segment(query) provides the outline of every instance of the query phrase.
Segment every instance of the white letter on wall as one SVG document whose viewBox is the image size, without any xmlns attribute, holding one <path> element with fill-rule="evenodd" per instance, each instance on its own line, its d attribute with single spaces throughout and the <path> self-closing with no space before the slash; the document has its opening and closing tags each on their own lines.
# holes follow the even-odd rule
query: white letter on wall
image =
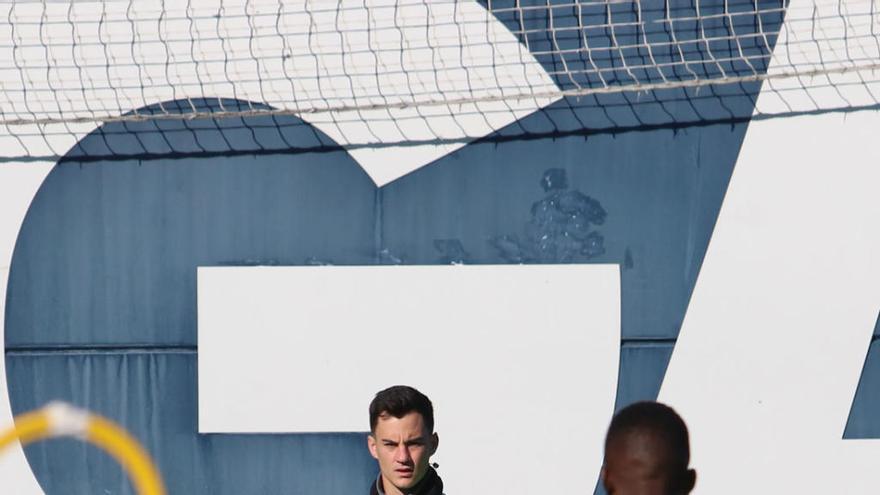
<svg viewBox="0 0 880 495">
<path fill-rule="evenodd" d="M 714 233 L 659 397 L 678 408 L 691 428 L 693 456 L 702 494 L 774 493 L 877 493 L 880 446 L 877 441 L 841 440 L 880 305 L 880 195 L 880 148 L 876 147 L 880 114 L 862 113 L 753 122 L 749 130 Z"/>
</svg>

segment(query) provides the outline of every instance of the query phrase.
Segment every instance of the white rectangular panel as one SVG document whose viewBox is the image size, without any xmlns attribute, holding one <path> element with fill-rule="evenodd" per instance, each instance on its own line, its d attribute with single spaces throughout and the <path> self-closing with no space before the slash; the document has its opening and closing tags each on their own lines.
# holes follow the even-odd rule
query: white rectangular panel
<svg viewBox="0 0 880 495">
<path fill-rule="evenodd" d="M 199 333 L 199 428 L 202 433 L 364 432 L 369 430 L 367 407 L 376 392 L 393 384 L 409 384 L 425 392 L 433 401 L 441 446 L 434 459 L 442 464 L 448 487 L 495 489 L 502 493 L 533 493 L 558 479 L 562 490 L 573 472 L 595 477 L 601 464 L 603 435 L 613 410 L 616 392 L 620 337 L 619 271 L 616 265 L 486 265 L 480 266 L 280 267 L 200 267 L 198 275 Z M 502 481 L 482 479 L 467 466 L 479 466 L 482 473 L 503 471 L 535 474 Z"/>
</svg>

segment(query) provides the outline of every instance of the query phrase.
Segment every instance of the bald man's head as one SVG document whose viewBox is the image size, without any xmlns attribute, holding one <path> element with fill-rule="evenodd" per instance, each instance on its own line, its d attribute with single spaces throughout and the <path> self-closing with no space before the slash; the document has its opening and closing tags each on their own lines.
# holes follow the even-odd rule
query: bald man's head
<svg viewBox="0 0 880 495">
<path fill-rule="evenodd" d="M 606 437 L 605 448 L 605 461 L 602 471 L 602 481 L 609 495 L 685 495 L 693 489 L 696 477 L 694 470 L 688 469 L 689 459 L 689 444 L 687 427 L 675 411 L 667 406 L 656 402 L 639 402 L 622 409 L 613 418 Z"/>
</svg>

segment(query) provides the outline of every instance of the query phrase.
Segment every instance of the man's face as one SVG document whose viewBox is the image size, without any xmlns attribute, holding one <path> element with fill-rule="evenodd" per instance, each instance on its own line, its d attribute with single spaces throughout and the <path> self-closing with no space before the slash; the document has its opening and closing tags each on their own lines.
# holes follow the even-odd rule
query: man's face
<svg viewBox="0 0 880 495">
<path fill-rule="evenodd" d="M 602 469 L 602 481 L 609 495 L 685 495 L 691 491 L 695 482 L 695 472 L 674 462 L 669 451 L 657 437 L 649 433 L 634 433 L 617 442 L 606 451 L 605 464 Z"/>
<path fill-rule="evenodd" d="M 427 471 L 430 457 L 436 450 L 438 443 L 438 436 L 427 431 L 422 415 L 415 411 L 398 418 L 388 415 L 380 416 L 374 432 L 368 438 L 368 446 L 371 453 L 378 461 L 385 491 L 389 495 L 395 495 L 416 485 L 424 476 Z"/>
</svg>

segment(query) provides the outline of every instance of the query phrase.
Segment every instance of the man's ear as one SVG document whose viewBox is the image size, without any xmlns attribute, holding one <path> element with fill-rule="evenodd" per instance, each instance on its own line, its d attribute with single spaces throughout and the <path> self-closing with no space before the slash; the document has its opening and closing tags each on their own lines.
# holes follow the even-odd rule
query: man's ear
<svg viewBox="0 0 880 495">
<path fill-rule="evenodd" d="M 372 433 L 367 435 L 367 440 L 368 448 L 372 457 L 378 460 L 377 445 L 376 440 Z"/>
<path fill-rule="evenodd" d="M 603 464 L 600 471 L 600 479 L 602 484 L 604 488 L 608 491 L 608 482 L 607 484 L 608 474 L 607 467 Z"/>
<path fill-rule="evenodd" d="M 439 445 L 439 437 L 437 433 L 436 432 L 431 435 L 430 446 L 430 455 L 433 455 L 436 451 Z"/>
<path fill-rule="evenodd" d="M 690 493 L 695 486 L 696 480 L 696 471 L 693 469 L 688 469 L 685 475 L 683 490 L 683 493 Z"/>
</svg>

